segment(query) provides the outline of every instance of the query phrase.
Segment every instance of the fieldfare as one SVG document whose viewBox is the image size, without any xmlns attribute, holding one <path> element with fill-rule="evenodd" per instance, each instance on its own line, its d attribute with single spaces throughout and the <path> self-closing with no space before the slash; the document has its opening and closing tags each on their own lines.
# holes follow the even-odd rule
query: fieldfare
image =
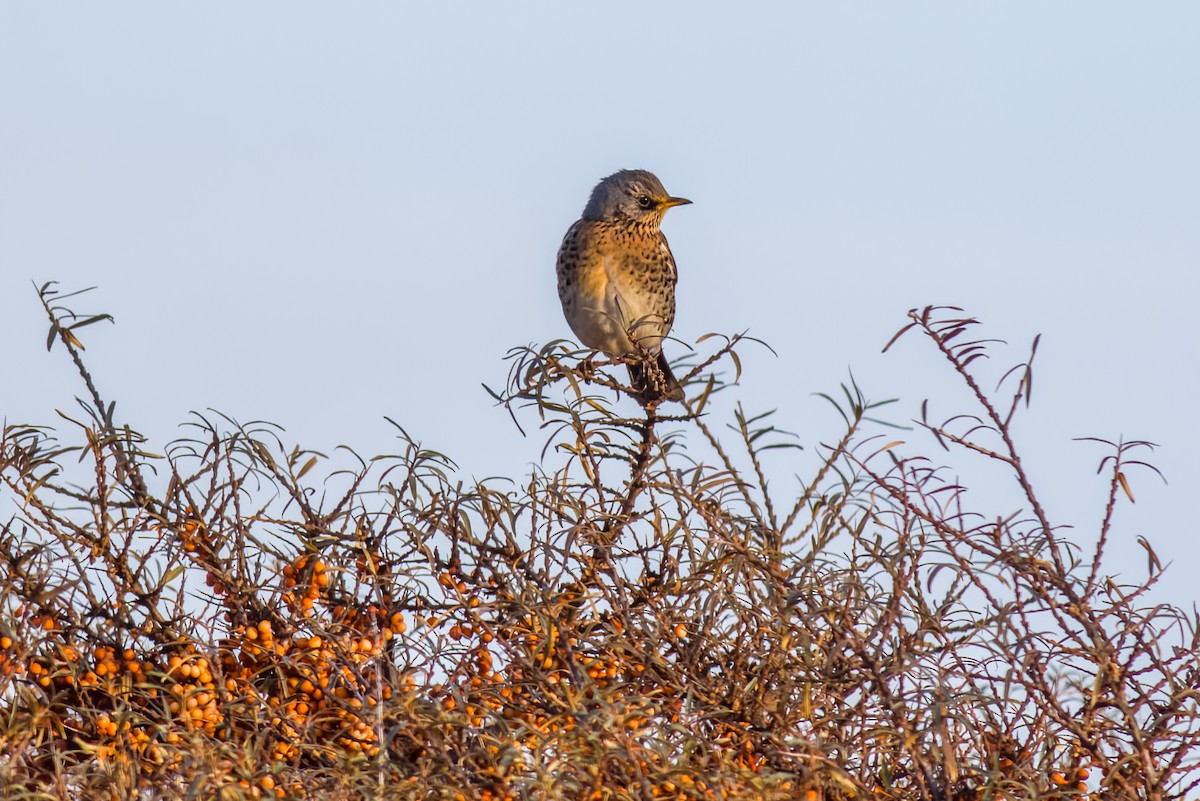
<svg viewBox="0 0 1200 801">
<path fill-rule="evenodd" d="M 557 256 L 558 291 L 565 318 L 582 344 L 628 362 L 632 389 L 642 403 L 684 399 L 683 391 L 662 352 L 662 342 L 671 329 L 675 314 L 676 264 L 660 225 L 667 209 L 692 202 L 668 194 L 656 175 L 642 170 L 622 170 L 602 180 L 593 191 L 581 218 L 569 228 Z"/>
</svg>

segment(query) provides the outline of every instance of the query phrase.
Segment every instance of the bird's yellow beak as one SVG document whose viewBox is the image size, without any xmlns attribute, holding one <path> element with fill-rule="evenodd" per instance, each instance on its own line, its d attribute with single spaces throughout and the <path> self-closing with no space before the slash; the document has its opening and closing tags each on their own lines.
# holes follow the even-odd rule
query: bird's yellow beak
<svg viewBox="0 0 1200 801">
<path fill-rule="evenodd" d="M 672 207 L 690 204 L 693 202 L 689 199 L 678 197 L 669 197 L 659 203 L 664 210 Z"/>
</svg>

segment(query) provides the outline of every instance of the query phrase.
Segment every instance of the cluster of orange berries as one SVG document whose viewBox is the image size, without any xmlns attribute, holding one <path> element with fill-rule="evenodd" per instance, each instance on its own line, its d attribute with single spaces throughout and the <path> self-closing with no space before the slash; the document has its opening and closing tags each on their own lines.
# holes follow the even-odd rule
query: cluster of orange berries
<svg viewBox="0 0 1200 801">
<path fill-rule="evenodd" d="M 183 653 L 173 653 L 168 657 L 167 674 L 171 680 L 168 685 L 168 708 L 171 713 L 185 728 L 201 730 L 210 736 L 215 736 L 219 725 L 224 722 L 211 663 L 207 657 L 196 653 L 190 645 Z"/>
<path fill-rule="evenodd" d="M 375 664 L 392 638 L 408 629 L 404 615 L 375 604 L 362 609 L 336 607 L 330 627 L 337 635 L 323 637 L 296 631 L 277 635 L 269 619 L 235 628 L 213 657 L 199 651 L 196 643 L 185 643 L 151 662 L 139 658 L 134 650 L 102 645 L 83 656 L 74 645 L 44 643 L 37 654 L 28 654 L 11 636 L 0 637 L 0 667 L 12 674 L 27 673 L 36 686 L 73 695 L 58 698 L 69 707 L 100 714 L 82 732 L 102 759 L 135 760 L 144 776 L 182 758 L 182 735 L 189 731 L 222 740 L 238 735 L 239 721 L 226 719 L 229 701 L 248 702 L 268 711 L 284 736 L 273 756 L 286 760 L 301 754 L 294 742 L 316 738 L 337 744 L 347 751 L 375 755 L 380 748 L 373 723 L 378 717 L 377 703 L 391 699 L 394 688 L 376 674 Z M 284 794 L 283 790 L 259 781 L 251 783 L 258 793 Z M 416 682 L 408 675 L 402 691 L 417 692 Z M 164 727 L 157 710 L 168 711 L 170 723 Z M 57 630 L 40 622 L 39 627 L 49 632 Z M 311 565 L 320 585 L 318 565 Z"/>
<path fill-rule="evenodd" d="M 148 673 L 154 670 L 154 665 L 147 661 L 139 660 L 136 653 L 131 648 L 120 651 L 110 646 L 97 646 L 92 653 L 92 666 L 79 677 L 80 687 L 87 688 L 110 685 L 115 682 L 120 682 L 125 686 L 146 684 Z M 75 651 L 69 646 L 63 646 L 63 650 Z"/>
<path fill-rule="evenodd" d="M 372 633 L 343 623 L 341 636 L 334 640 L 299 632 L 277 635 L 270 621 L 264 620 L 252 626 L 239 626 L 221 654 L 229 692 L 253 697 L 274 711 L 271 722 L 286 736 L 275 745 L 277 759 L 295 758 L 300 751 L 292 744 L 301 729 L 315 725 L 315 731 L 350 751 L 373 755 L 378 752 L 377 736 L 371 722 L 371 714 L 380 700 L 391 700 L 392 686 L 383 682 L 377 691 L 375 667 L 370 663 L 381 655 L 388 641 L 408 628 L 401 612 L 386 616 L 384 610 L 374 607 L 363 612 L 341 609 L 342 620 L 384 622 Z M 253 687 L 251 678 L 269 667 L 278 680 L 274 687 L 262 694 Z"/>
<path fill-rule="evenodd" d="M 153 736 L 146 725 L 135 725 L 128 719 L 114 721 L 105 713 L 96 720 L 94 726 L 96 737 L 94 751 L 99 761 L 122 763 L 136 761 L 144 774 L 150 769 L 182 764 L 183 756 L 179 748 L 183 738 L 175 731 L 166 733 L 160 742 Z"/>
<path fill-rule="evenodd" d="M 710 799 L 714 801 L 741 798 L 763 797 L 762 788 L 740 787 L 735 783 L 727 781 L 722 784 L 713 782 L 687 771 L 682 771 L 665 762 L 660 754 L 653 752 L 645 752 L 635 760 L 638 773 L 650 778 L 650 797 L 667 801 L 696 801 L 700 799 Z M 780 782 L 777 788 L 787 792 L 787 797 L 809 801 L 817 801 L 815 793 L 798 795 L 792 781 Z M 598 787 L 586 796 L 587 801 L 602 801 L 612 796 L 610 788 Z"/>
<path fill-rule="evenodd" d="M 179 538 L 185 552 L 196 554 L 200 549 L 200 539 L 199 534 L 203 528 L 203 524 L 198 520 L 194 518 L 189 518 L 179 525 L 178 530 Z M 188 515 L 194 514 L 194 510 L 189 508 L 187 511 Z"/>
<path fill-rule="evenodd" d="M 119 700 L 136 696 L 142 701 L 158 697 L 159 689 L 151 685 L 150 674 L 157 669 L 153 663 L 139 659 L 135 651 L 104 645 L 94 647 L 87 658 L 74 645 L 57 642 L 39 654 L 20 659 L 11 637 L 0 637 L 0 650 L 11 673 L 27 673 L 31 682 L 44 689 L 69 695 L 59 695 L 59 703 L 71 703 L 80 709 L 95 708 L 96 702 L 118 708 L 128 705 Z M 105 711 L 83 728 L 90 734 L 97 759 L 102 762 L 136 760 L 149 766 L 161 766 L 170 761 L 161 745 L 179 742 L 179 734 L 169 733 L 160 741 L 146 722 L 134 723 L 141 716 L 122 717 L 118 723 Z M 41 628 L 47 631 L 56 630 L 43 624 Z"/>
<path fill-rule="evenodd" d="M 372 603 L 360 609 L 339 604 L 332 607 L 332 620 L 335 624 L 344 626 L 348 629 L 360 632 L 368 632 L 372 630 L 390 631 L 392 635 L 404 634 L 408 627 L 401 612 L 388 612 L 387 605 L 390 601 L 386 597 L 384 606 Z"/>
<path fill-rule="evenodd" d="M 496 791 L 489 789 L 483 789 L 480 794 L 480 801 L 515 801 L 516 797 L 511 790 L 500 790 Z"/>
<path fill-rule="evenodd" d="M 31 666 L 24 649 L 9 635 L 0 636 L 0 676 L 10 676 L 22 674 Z M 48 614 L 34 614 L 29 617 L 29 624 L 35 628 L 50 633 L 57 631 L 61 632 L 61 628 L 53 616 Z M 32 670 L 33 680 L 43 687 L 49 687 L 52 682 L 48 675 L 52 672 L 51 660 L 38 659 L 36 668 Z M 25 615 L 26 609 L 23 605 L 14 609 L 14 618 L 19 619 Z"/>
<path fill-rule="evenodd" d="M 330 586 L 330 577 L 328 568 L 325 562 L 310 554 L 301 554 L 294 561 L 283 568 L 285 593 L 284 598 L 285 602 L 292 611 L 304 618 L 312 614 L 315 603 L 323 591 Z"/>
<path fill-rule="evenodd" d="M 610 651 L 602 644 L 584 642 L 584 630 L 602 637 L 605 631 L 619 633 L 619 620 L 591 618 L 566 621 L 531 615 L 495 627 L 481 621 L 475 612 L 478 596 L 449 571 L 438 576 L 439 583 L 459 596 L 459 606 L 448 613 L 455 619 L 448 632 L 451 641 L 473 641 L 454 672 L 459 677 L 454 691 L 436 685 L 432 691 L 445 711 L 460 710 L 472 726 L 481 726 L 490 714 L 521 725 L 512 729 L 522 745 L 537 748 L 549 738 L 574 731 L 582 718 L 577 714 L 565 713 L 559 703 L 543 695 L 545 688 L 561 685 L 583 690 L 577 686 L 580 674 L 588 676 L 587 692 L 572 701 L 600 709 L 621 708 L 622 725 L 632 734 L 638 734 L 657 721 L 678 722 L 683 700 L 671 693 L 663 694 L 651 679 L 644 663 L 622 650 Z M 498 674 L 491 645 L 498 636 L 511 656 Z M 440 622 L 430 618 L 428 624 L 436 626 Z"/>
<path fill-rule="evenodd" d="M 681 773 L 671 778 L 664 779 L 654 784 L 651 789 L 652 797 L 672 800 L 678 799 L 681 801 L 699 796 L 715 796 L 721 794 L 711 792 L 703 780 L 694 779 L 690 773 Z"/>
<path fill-rule="evenodd" d="M 632 680 L 644 672 L 645 664 L 619 656 L 601 654 L 586 648 L 580 648 L 580 639 L 573 634 L 569 634 L 563 639 L 570 656 L 560 647 L 558 626 L 554 623 L 544 624 L 542 620 L 527 614 L 518 625 L 505 627 L 502 632 L 505 639 L 531 655 L 534 666 L 546 672 L 546 682 L 552 685 L 569 680 L 576 666 L 582 666 L 585 674 L 601 689 L 607 689 L 620 682 Z"/>
<path fill-rule="evenodd" d="M 1090 798 L 1099 798 L 1103 796 L 1090 796 L 1087 781 L 1092 773 L 1086 766 L 1070 769 L 1049 771 L 1048 776 L 1050 787 L 1040 796 L 1051 801 L 1086 801 Z M 979 787 L 975 790 L 973 796 L 978 801 L 982 801 L 986 798 L 996 801 L 1005 801 L 1011 797 L 1003 791 L 992 788 Z M 1011 758 L 1001 758 L 997 764 L 1003 774 L 1008 772 L 1015 764 Z"/>
<path fill-rule="evenodd" d="M 1065 772 L 1061 771 L 1052 771 L 1049 777 L 1052 785 L 1063 790 L 1072 792 L 1071 797 L 1086 801 L 1086 795 L 1088 788 L 1087 781 L 1090 775 L 1089 769 L 1085 767 L 1079 767 L 1073 770 Z M 1059 798 L 1055 793 L 1047 797 L 1052 799 Z"/>
<path fill-rule="evenodd" d="M 242 792 L 240 797 L 258 800 L 265 797 L 285 798 L 288 794 L 284 787 L 278 784 L 274 776 L 268 774 L 260 777 L 256 780 L 241 779 L 236 783 Z M 296 784 L 293 788 L 293 796 L 304 797 L 302 786 Z"/>
<path fill-rule="evenodd" d="M 608 689 L 620 677 L 624 674 L 640 675 L 644 672 L 645 666 L 642 662 L 627 663 L 610 656 L 593 656 L 583 653 L 576 653 L 575 658 L 585 669 L 586 674 L 600 689 Z"/>
<path fill-rule="evenodd" d="M 0 677 L 6 677 L 23 673 L 25 668 L 25 662 L 14 647 L 14 640 L 8 636 L 0 636 Z"/>
<path fill-rule="evenodd" d="M 487 645 L 483 644 L 463 655 L 457 671 L 460 677 L 459 693 L 455 694 L 448 688 L 436 683 L 431 688 L 431 696 L 439 701 L 441 708 L 448 712 L 460 709 L 459 697 L 464 699 L 461 711 L 472 726 L 483 727 L 488 713 L 502 709 L 505 703 L 490 689 L 502 679 L 494 670 L 494 657 Z M 405 681 L 412 680 L 410 675 Z"/>
<path fill-rule="evenodd" d="M 1067 767 L 1048 771 L 1049 786 L 1046 797 L 1050 799 L 1058 799 L 1067 798 L 1087 801 L 1089 789 L 1087 782 L 1091 774 L 1090 769 L 1080 764 L 1089 760 L 1086 754 L 1080 747 L 1072 748 L 1071 761 L 1077 767 Z M 1000 753 L 1000 757 L 995 762 L 1002 776 L 1009 777 L 1019 763 L 1026 763 L 1031 755 L 1028 747 L 1021 747 L 1009 737 L 1001 736 L 989 731 L 991 747 Z M 998 792 L 994 797 L 1001 800 L 1005 795 Z"/>
<path fill-rule="evenodd" d="M 132 649 L 98 645 L 85 656 L 67 644 L 17 661 L 13 638 L 0 637 L 0 664 L 21 665 L 41 687 L 73 685 L 81 707 L 95 710 L 88 735 L 103 760 L 136 760 L 144 778 L 165 766 L 177 765 L 186 752 L 185 738 L 207 737 L 222 740 L 243 736 L 253 719 L 269 719 L 280 735 L 268 759 L 290 761 L 306 756 L 305 743 L 333 744 L 345 752 L 373 756 L 380 752 L 379 725 L 385 713 L 381 706 L 398 694 L 429 692 L 441 707 L 477 730 L 499 719 L 519 722 L 516 747 L 535 746 L 585 725 L 583 713 L 564 714 L 559 702 L 546 696 L 556 684 L 583 690 L 583 704 L 602 710 L 618 709 L 622 723 L 635 738 L 657 721 L 678 721 L 682 700 L 656 686 L 645 664 L 622 648 L 605 644 L 605 634 L 620 634 L 620 622 L 606 617 L 560 618 L 528 615 L 517 621 L 492 622 L 480 613 L 480 593 L 493 589 L 449 570 L 436 577 L 449 602 L 419 623 L 441 630 L 463 650 L 449 687 L 421 688 L 410 673 L 399 682 L 380 673 L 389 642 L 408 630 L 408 622 L 386 596 L 375 604 L 359 606 L 340 597 L 330 583 L 335 571 L 314 554 L 301 554 L 282 568 L 285 599 L 297 616 L 290 621 L 260 620 L 235 626 L 213 654 L 185 640 L 146 662 Z M 654 765 L 653 796 L 664 799 L 721 798 L 719 786 L 705 784 L 697 774 L 683 774 L 645 751 L 640 756 Z M 272 775 L 237 779 L 244 798 L 303 796 L 302 786 L 280 787 Z M 504 762 L 507 776 L 488 789 L 475 788 L 475 798 L 485 801 L 512 801 L 507 782 L 528 769 L 521 759 Z M 731 737 L 725 745 L 742 755 L 742 766 L 756 771 L 762 763 L 744 739 Z M 202 552 L 199 522 L 183 529 Z M 53 621 L 38 620 L 43 630 L 54 631 Z M 247 719 L 236 709 L 251 708 Z M 672 633 L 686 635 L 681 625 Z"/>
<path fill-rule="evenodd" d="M 94 647 L 90 662 L 82 658 L 78 648 L 68 644 L 58 644 L 51 653 L 32 657 L 23 665 L 19 664 L 14 667 L 15 673 L 27 669 L 31 680 L 43 688 L 88 690 L 102 688 L 111 693 L 127 693 L 135 686 L 144 685 L 147 681 L 147 674 L 155 668 L 151 663 L 139 660 L 134 651 L 128 649 L 123 651 L 107 646 Z M 11 641 L 8 637 L 0 638 L 0 646 L 5 640 Z M 85 670 L 79 672 L 85 664 Z"/>
</svg>

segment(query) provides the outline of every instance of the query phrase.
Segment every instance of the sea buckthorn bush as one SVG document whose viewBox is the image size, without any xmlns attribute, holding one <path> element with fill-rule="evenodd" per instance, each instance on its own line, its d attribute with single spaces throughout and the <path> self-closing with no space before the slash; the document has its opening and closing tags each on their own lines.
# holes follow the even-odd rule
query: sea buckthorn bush
<svg viewBox="0 0 1200 801">
<path fill-rule="evenodd" d="M 39 292 L 51 323 L 50 340 L 71 357 L 87 392 L 61 433 L 40 425 L 7 424 L 0 442 L 0 479 L 6 512 L 0 538 L 0 782 L 5 798 L 444 799 L 467 801 L 654 799 L 1165 799 L 1190 797 L 1200 776 L 1196 618 L 1150 599 L 1160 566 L 1139 583 L 1117 582 L 1104 568 L 1116 510 L 1148 467 L 1144 442 L 1101 443 L 1100 526 L 1067 539 L 1031 482 L 1018 452 L 1012 421 L 1028 406 L 1037 343 L 1015 369 L 992 371 L 976 321 L 946 307 L 914 311 L 897 338 L 917 338 L 940 354 L 974 403 L 938 422 L 925 407 L 910 429 L 889 426 L 853 383 L 826 397 L 836 425 L 826 441 L 803 442 L 736 404 L 727 412 L 747 337 L 705 338 L 688 372 L 689 402 L 622 417 L 615 372 L 562 342 L 512 351 L 508 386 L 493 393 L 516 423 L 545 437 L 544 458 L 531 474 L 512 481 L 461 481 L 452 462 L 396 429 L 401 448 L 367 460 L 346 449 L 330 456 L 287 444 L 275 426 L 196 414 L 185 437 L 157 450 L 115 416 L 86 367 L 80 337 L 105 315 L 79 316 L 49 284 Z M 998 469 L 1016 492 L 1010 510 L 974 508 L 961 480 L 978 463 Z"/>
</svg>

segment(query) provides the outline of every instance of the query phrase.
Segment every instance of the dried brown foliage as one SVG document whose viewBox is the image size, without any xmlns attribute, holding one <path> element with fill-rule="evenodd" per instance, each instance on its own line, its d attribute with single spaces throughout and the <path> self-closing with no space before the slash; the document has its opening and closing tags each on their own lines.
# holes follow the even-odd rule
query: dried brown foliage
<svg viewBox="0 0 1200 801">
<path fill-rule="evenodd" d="M 1012 420 L 1029 402 L 1033 354 L 986 392 L 976 322 L 949 308 L 915 311 L 903 334 L 923 336 L 972 392 L 976 407 L 943 422 L 917 421 L 940 460 L 882 435 L 873 406 L 851 385 L 831 401 L 845 424 L 832 440 L 802 454 L 814 467 L 790 489 L 768 476 L 802 459 L 794 439 L 738 407 L 727 430 L 714 429 L 708 411 L 729 393 L 717 369 L 737 368 L 741 337 L 720 341 L 691 373 L 687 407 L 648 408 L 633 420 L 617 415 L 609 372 L 559 343 L 513 352 L 509 387 L 497 395 L 519 423 L 540 425 L 547 440 L 542 466 L 520 482 L 461 483 L 450 461 L 399 432 L 400 452 L 365 460 L 347 450 L 331 457 L 285 445 L 274 426 L 197 415 L 190 435 L 155 456 L 133 430 L 117 423 L 86 370 L 76 331 L 105 317 L 79 318 L 48 285 L 40 293 L 52 323 L 50 342 L 65 346 L 88 391 L 62 445 L 47 428 L 10 424 L 0 443 L 2 498 L 17 510 L 0 531 L 0 784 L 5 798 L 794 799 L 1184 798 L 1198 782 L 1197 620 L 1148 597 L 1157 572 L 1138 585 L 1117 584 L 1104 568 L 1114 513 L 1148 443 L 1109 443 L 1101 466 L 1107 493 L 1101 530 L 1066 540 L 1037 496 L 1013 443 Z M 1011 515 L 980 514 L 950 475 L 972 459 L 1000 465 L 1021 493 Z"/>
</svg>

